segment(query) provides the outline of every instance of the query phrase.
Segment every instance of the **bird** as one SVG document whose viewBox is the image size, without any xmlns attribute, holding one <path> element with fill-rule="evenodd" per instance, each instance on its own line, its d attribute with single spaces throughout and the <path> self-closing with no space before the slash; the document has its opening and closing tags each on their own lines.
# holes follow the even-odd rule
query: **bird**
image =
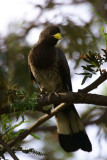
<svg viewBox="0 0 107 160">
<path fill-rule="evenodd" d="M 65 55 L 61 49 L 57 47 L 56 46 L 58 40 L 61 40 L 62 36 L 59 26 L 55 25 L 49 25 L 41 32 L 38 41 L 33 47 L 28 55 L 28 64 L 30 72 L 31 78 L 31 80 L 36 82 L 39 88 L 41 93 L 54 93 L 72 91 L 72 87 L 70 73 L 70 69 Z M 92 151 L 92 146 L 83 124 L 76 109 L 75 108 L 74 104 L 69 104 L 66 108 L 56 114 L 55 116 L 57 127 L 58 137 L 60 145 L 63 149 L 64 151 L 69 152 L 74 152 L 80 149 L 88 152 Z M 59 104 L 54 104 L 54 108 L 55 107 Z"/>
</svg>

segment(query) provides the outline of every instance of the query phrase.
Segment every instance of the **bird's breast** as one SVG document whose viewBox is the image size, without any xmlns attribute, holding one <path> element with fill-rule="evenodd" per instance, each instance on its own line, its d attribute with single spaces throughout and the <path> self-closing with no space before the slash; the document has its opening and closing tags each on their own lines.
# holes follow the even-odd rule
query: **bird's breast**
<svg viewBox="0 0 107 160">
<path fill-rule="evenodd" d="M 39 87 L 41 91 L 50 92 L 57 91 L 61 91 L 61 90 L 63 87 L 62 81 L 60 75 L 59 71 L 58 66 L 56 66 L 54 65 L 46 69 L 41 68 L 43 69 L 37 69 L 33 66 L 31 66 L 31 70 L 33 74 L 34 78 L 35 76 L 36 82 L 37 82 Z"/>
</svg>

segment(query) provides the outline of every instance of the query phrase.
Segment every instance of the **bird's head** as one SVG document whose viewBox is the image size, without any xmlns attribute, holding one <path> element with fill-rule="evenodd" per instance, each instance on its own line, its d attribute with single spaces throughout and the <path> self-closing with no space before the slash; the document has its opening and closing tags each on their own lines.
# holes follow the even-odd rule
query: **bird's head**
<svg viewBox="0 0 107 160">
<path fill-rule="evenodd" d="M 60 40 L 61 40 L 61 35 L 60 30 L 58 26 L 49 26 L 45 28 L 41 33 L 39 38 L 39 42 L 44 42 L 46 44 L 52 45 L 56 45 L 57 41 Z"/>
</svg>

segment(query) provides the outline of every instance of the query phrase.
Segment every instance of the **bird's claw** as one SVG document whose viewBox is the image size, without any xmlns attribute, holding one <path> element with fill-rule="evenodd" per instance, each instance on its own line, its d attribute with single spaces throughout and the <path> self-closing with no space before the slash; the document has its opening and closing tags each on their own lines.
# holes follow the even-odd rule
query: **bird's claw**
<svg viewBox="0 0 107 160">
<path fill-rule="evenodd" d="M 36 96 L 39 98 L 43 98 L 44 96 L 45 94 L 46 96 L 46 93 L 42 91 Z"/>
<path fill-rule="evenodd" d="M 54 93 L 57 97 L 58 99 L 60 97 L 59 93 L 55 92 Z"/>
<path fill-rule="evenodd" d="M 48 100 L 49 102 L 53 94 L 54 95 L 58 98 L 60 97 L 58 93 L 56 92 L 51 92 L 48 96 Z"/>
</svg>

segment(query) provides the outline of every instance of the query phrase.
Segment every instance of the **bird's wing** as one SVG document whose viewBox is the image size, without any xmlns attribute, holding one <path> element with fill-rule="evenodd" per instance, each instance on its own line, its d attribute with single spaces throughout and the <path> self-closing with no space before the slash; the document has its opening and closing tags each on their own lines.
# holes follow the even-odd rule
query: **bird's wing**
<svg viewBox="0 0 107 160">
<path fill-rule="evenodd" d="M 30 68 L 30 65 L 28 64 L 29 71 L 32 82 L 34 82 L 35 81 L 36 83 L 35 77 L 33 75 Z"/>
<path fill-rule="evenodd" d="M 57 47 L 58 57 L 58 63 L 60 75 L 64 86 L 68 91 L 72 91 L 71 79 L 70 75 L 70 71 L 67 60 L 63 52 L 58 48 Z"/>
</svg>

